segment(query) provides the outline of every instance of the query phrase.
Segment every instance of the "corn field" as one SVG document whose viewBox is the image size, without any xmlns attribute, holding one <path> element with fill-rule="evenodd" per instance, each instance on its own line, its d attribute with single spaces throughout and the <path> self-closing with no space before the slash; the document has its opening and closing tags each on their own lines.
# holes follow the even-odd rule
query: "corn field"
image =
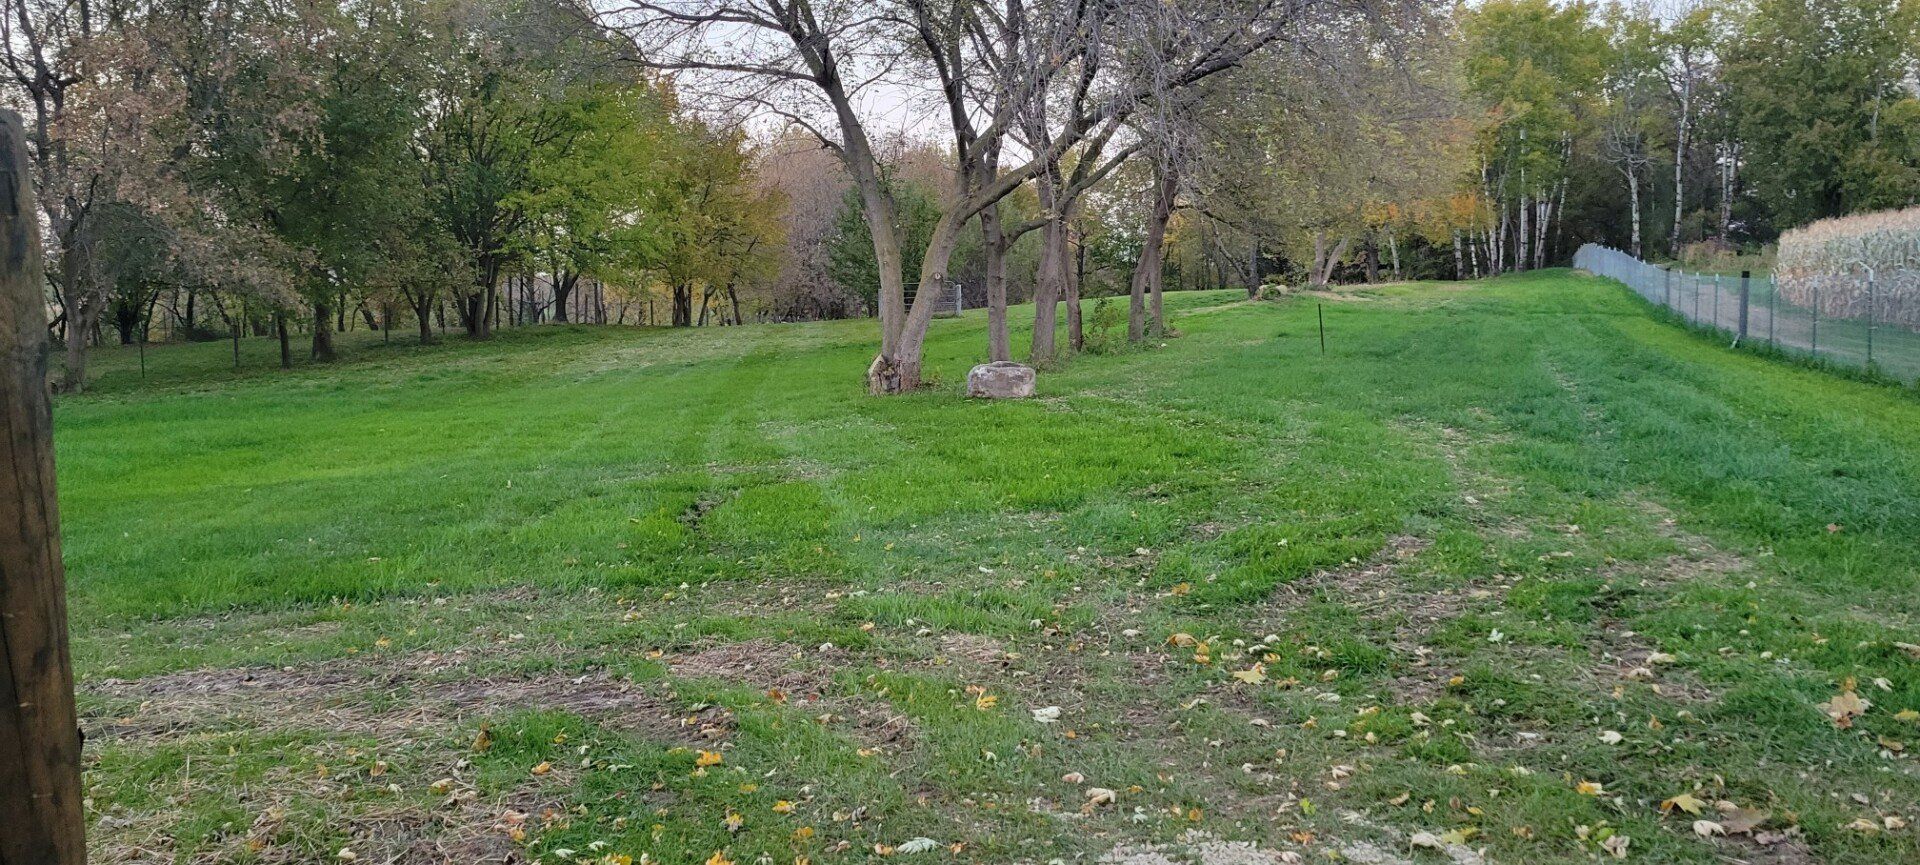
<svg viewBox="0 0 1920 865">
<path fill-rule="evenodd" d="M 1782 235 L 1774 276 L 1784 299 L 1832 319 L 1866 319 L 1878 326 L 1920 331 L 1920 207 L 1818 221 Z"/>
</svg>

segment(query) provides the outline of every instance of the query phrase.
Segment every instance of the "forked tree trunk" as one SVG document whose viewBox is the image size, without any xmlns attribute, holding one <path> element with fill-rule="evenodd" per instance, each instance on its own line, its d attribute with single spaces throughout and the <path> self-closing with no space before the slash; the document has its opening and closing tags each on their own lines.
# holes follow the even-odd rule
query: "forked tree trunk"
<svg viewBox="0 0 1920 865">
<path fill-rule="evenodd" d="M 432 307 L 435 299 L 423 294 L 418 301 L 412 304 L 416 317 L 421 344 L 433 344 L 436 340 L 432 325 Z"/>
<path fill-rule="evenodd" d="M 33 202 L 21 121 L 13 112 L 0 113 L 0 359 L 0 423 L 6 446 L 0 449 L 0 863 L 7 865 L 79 865 L 86 861 L 80 761 L 81 745 L 72 678 L 47 375 L 48 339 L 37 215 Z"/>
<path fill-rule="evenodd" d="M 690 284 L 677 284 L 672 287 L 671 326 L 676 327 L 690 327 L 693 321 L 692 302 L 692 288 Z"/>
<path fill-rule="evenodd" d="M 1330 250 L 1327 246 L 1327 237 L 1325 229 L 1320 229 L 1315 233 L 1313 270 L 1310 276 L 1310 287 L 1323 290 L 1331 281 L 1334 271 L 1345 256 L 1351 238 L 1342 237 Z"/>
<path fill-rule="evenodd" d="M 554 294 L 555 323 L 566 323 L 570 321 L 568 302 L 573 295 L 580 275 L 576 272 L 561 271 L 551 276 Z"/>
<path fill-rule="evenodd" d="M 1147 321 L 1147 294 L 1155 294 L 1155 307 L 1159 305 L 1157 296 L 1164 255 L 1164 240 L 1178 185 L 1178 174 L 1167 167 L 1156 165 L 1154 197 L 1149 213 L 1142 249 L 1131 278 L 1128 332 L 1130 341 L 1140 342 L 1147 336 L 1149 325 Z M 1157 308 L 1151 328 L 1156 336 L 1163 332 Z"/>
</svg>

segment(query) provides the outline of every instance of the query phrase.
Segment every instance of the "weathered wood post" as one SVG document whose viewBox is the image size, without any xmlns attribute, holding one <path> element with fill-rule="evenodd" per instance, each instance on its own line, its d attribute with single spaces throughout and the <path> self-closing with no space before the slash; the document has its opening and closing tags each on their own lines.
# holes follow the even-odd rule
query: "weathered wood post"
<svg viewBox="0 0 1920 865">
<path fill-rule="evenodd" d="M 47 368 L 48 334 L 37 215 L 34 208 L 21 119 L 12 111 L 0 111 L 0 361 L 0 563 L 0 865 L 73 865 L 86 861 L 80 775 L 81 747 L 68 646 L 63 565 L 60 551 Z"/>
</svg>

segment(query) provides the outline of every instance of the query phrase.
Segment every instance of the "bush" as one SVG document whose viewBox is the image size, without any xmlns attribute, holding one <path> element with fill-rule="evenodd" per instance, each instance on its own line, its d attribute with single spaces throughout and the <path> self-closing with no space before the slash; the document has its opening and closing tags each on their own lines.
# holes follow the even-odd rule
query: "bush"
<svg viewBox="0 0 1920 865">
<path fill-rule="evenodd" d="M 1920 331 L 1920 224 L 1920 207 L 1817 221 L 1782 235 L 1775 272 L 1780 295 L 1791 303 L 1818 311 L 1823 316 L 1837 318 L 1865 318 L 1871 315 L 1878 321 Z"/>
<path fill-rule="evenodd" d="M 1088 318 L 1084 340 L 1084 352 L 1091 354 L 1107 354 L 1116 353 L 1127 348 L 1126 329 L 1126 317 L 1120 306 L 1108 298 L 1101 298 L 1095 304 L 1091 314 Z"/>
</svg>

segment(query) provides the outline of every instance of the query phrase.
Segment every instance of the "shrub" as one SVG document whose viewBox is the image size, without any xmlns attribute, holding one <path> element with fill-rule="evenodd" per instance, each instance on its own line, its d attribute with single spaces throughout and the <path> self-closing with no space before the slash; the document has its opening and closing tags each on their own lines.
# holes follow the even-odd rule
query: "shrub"
<svg viewBox="0 0 1920 865">
<path fill-rule="evenodd" d="M 1126 319 L 1121 307 L 1108 298 L 1101 298 L 1096 303 L 1088 319 L 1084 341 L 1084 351 L 1091 354 L 1105 354 L 1118 352 L 1126 348 Z"/>
<path fill-rule="evenodd" d="M 1817 221 L 1782 235 L 1774 272 L 1781 296 L 1794 304 L 1817 310 L 1821 316 L 1840 318 L 1866 318 L 1871 314 L 1877 321 L 1920 331 L 1920 207 Z"/>
</svg>

